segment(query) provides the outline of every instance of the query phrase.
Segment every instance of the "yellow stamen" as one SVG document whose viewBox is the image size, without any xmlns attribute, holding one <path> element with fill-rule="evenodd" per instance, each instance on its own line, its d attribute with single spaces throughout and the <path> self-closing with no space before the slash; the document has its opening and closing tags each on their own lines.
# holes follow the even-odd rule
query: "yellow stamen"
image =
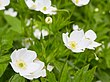
<svg viewBox="0 0 110 82">
<path fill-rule="evenodd" d="M 20 60 L 19 59 L 16 63 L 16 64 L 19 68 L 24 69 L 26 68 L 26 63 L 24 61 Z"/>
<path fill-rule="evenodd" d="M 80 2 L 78 1 L 80 0 L 76 0 L 76 3 Z"/>
<path fill-rule="evenodd" d="M 46 11 L 48 9 L 45 7 L 43 7 L 43 10 Z"/>
<path fill-rule="evenodd" d="M 75 49 L 77 44 L 75 41 L 70 41 L 72 42 L 69 42 L 70 47 L 73 49 Z"/>
</svg>

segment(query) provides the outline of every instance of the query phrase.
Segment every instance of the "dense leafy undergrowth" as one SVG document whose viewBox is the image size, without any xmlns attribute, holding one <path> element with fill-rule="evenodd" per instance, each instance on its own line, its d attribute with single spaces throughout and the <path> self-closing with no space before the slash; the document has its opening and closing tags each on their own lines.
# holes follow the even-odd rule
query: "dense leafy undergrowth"
<svg viewBox="0 0 110 82">
<path fill-rule="evenodd" d="M 110 0 L 90 0 L 89 4 L 85 5 L 86 6 L 79 7 L 73 4 L 71 0 L 50 0 L 52 1 L 52 5 L 56 6 L 58 10 L 56 15 L 49 16 L 52 18 L 52 23 L 50 24 L 45 23 L 45 18 L 50 15 L 47 15 L 42 13 L 38 11 L 30 10 L 26 5 L 24 0 L 11 0 L 9 5 L 5 7 L 7 8 L 5 9 L 12 8 L 18 13 L 16 17 L 9 16 L 4 14 L 4 10 L 0 10 L 0 82 L 94 82 L 98 81 L 105 82 L 110 82 Z M 45 63 L 45 69 L 48 64 L 49 64 L 55 67 L 53 69 L 50 73 L 47 69 L 46 73 L 46 77 L 40 77 L 36 79 L 32 80 L 29 80 L 21 76 L 13 70 L 10 64 L 11 61 L 10 56 L 15 49 L 25 48 L 24 47 L 22 43 L 25 38 L 31 38 L 32 40 L 33 41 L 29 40 L 29 41 L 31 45 L 28 49 L 29 50 L 35 51 L 37 54 L 37 58 Z M 73 31 L 72 25 L 75 24 L 85 31 L 90 30 L 95 30 L 93 31 L 97 34 L 97 38 L 96 41 L 102 44 L 102 45 L 98 47 L 94 50 L 89 50 L 87 49 L 83 52 L 79 53 L 75 53 L 66 47 L 65 47 L 64 43 L 62 39 L 62 33 L 71 32 Z M 33 31 L 34 33 L 33 26 L 35 26 L 40 29 L 46 29 L 49 33 L 49 35 L 38 39 L 34 36 Z M 27 20 L 31 18 L 32 19 L 30 24 L 28 27 L 26 24 Z"/>
</svg>

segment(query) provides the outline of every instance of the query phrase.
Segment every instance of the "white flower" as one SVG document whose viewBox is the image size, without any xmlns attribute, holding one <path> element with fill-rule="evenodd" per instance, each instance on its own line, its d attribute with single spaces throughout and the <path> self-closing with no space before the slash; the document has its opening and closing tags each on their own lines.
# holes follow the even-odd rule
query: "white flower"
<svg viewBox="0 0 110 82">
<path fill-rule="evenodd" d="M 101 45 L 100 43 L 94 41 L 97 37 L 95 32 L 91 30 L 89 30 L 85 33 L 85 37 L 89 42 L 90 40 L 90 42 L 87 48 L 89 49 L 93 49 L 93 50 L 97 47 Z"/>
<path fill-rule="evenodd" d="M 9 15 L 13 17 L 16 17 L 17 16 L 17 12 L 16 11 L 15 12 L 13 8 L 9 8 L 9 9 L 4 11 L 5 16 L 6 15 Z"/>
<path fill-rule="evenodd" d="M 32 38 L 26 38 L 22 40 L 22 46 L 23 46 L 28 49 L 30 46 L 34 44 L 34 40 L 33 42 Z"/>
<path fill-rule="evenodd" d="M 45 39 L 43 38 L 49 34 L 47 30 L 44 29 L 40 32 L 42 32 L 42 38 Z"/>
<path fill-rule="evenodd" d="M 40 40 L 41 36 L 41 31 L 39 29 L 35 29 L 34 33 L 33 33 L 36 38 Z"/>
<path fill-rule="evenodd" d="M 78 53 L 79 52 L 84 52 L 85 49 L 89 43 L 89 42 L 86 41 L 86 39 L 84 39 L 84 31 L 83 30 L 77 31 L 79 30 L 77 30 L 73 31 L 70 35 L 70 37 L 68 37 L 68 33 L 65 34 L 64 32 L 62 36 L 63 36 L 63 41 L 66 47 L 73 51 L 74 52 Z"/>
<path fill-rule="evenodd" d="M 4 10 L 6 8 L 4 7 L 10 4 L 10 0 L 0 0 L 0 10 Z"/>
<path fill-rule="evenodd" d="M 34 10 L 39 11 L 39 1 L 41 0 L 35 0 L 35 2 L 32 0 L 25 0 L 25 2 L 29 9 L 30 9 Z"/>
<path fill-rule="evenodd" d="M 96 35 L 94 31 L 90 30 L 88 30 L 84 35 L 84 31 L 82 30 L 74 30 L 70 35 L 70 37 L 68 37 L 68 33 L 63 33 L 63 41 L 66 47 L 74 52 L 78 53 L 79 52 L 85 52 L 83 51 L 87 48 L 90 49 L 94 49 L 93 50 L 97 47 L 101 45 L 100 43 L 93 41 L 96 39 Z"/>
<path fill-rule="evenodd" d="M 49 34 L 47 30 L 44 29 L 40 31 L 39 29 L 35 29 L 34 33 L 33 33 L 36 38 L 40 40 L 41 36 L 42 36 L 43 39 L 45 39 L 43 38 Z"/>
<path fill-rule="evenodd" d="M 90 0 L 72 0 L 72 1 L 76 6 L 80 6 L 87 5 L 88 4 Z"/>
<path fill-rule="evenodd" d="M 50 17 L 46 17 L 45 19 L 45 23 L 50 24 L 52 23 L 52 18 Z"/>
<path fill-rule="evenodd" d="M 44 63 L 39 60 L 36 60 L 37 55 L 34 51 L 28 50 L 25 48 L 21 48 L 23 49 L 16 50 L 11 54 L 11 58 L 12 62 L 10 62 L 11 65 L 14 71 L 18 73 L 22 76 L 26 78 L 31 80 L 35 78 L 38 78 L 42 76 L 42 77 L 46 76 L 46 72 L 44 68 Z"/>
<path fill-rule="evenodd" d="M 49 64 L 47 65 L 47 69 L 50 73 L 53 69 L 55 67 Z"/>
</svg>

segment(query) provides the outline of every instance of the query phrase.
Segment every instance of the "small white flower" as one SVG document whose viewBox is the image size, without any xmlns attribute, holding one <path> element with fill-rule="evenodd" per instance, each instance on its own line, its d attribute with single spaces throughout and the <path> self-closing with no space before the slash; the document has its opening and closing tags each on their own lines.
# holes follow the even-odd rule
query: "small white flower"
<svg viewBox="0 0 110 82">
<path fill-rule="evenodd" d="M 45 39 L 43 38 L 49 34 L 47 30 L 44 29 L 40 31 L 39 29 L 35 29 L 34 33 L 33 33 L 36 38 L 40 40 L 41 36 L 42 36 L 43 39 Z"/>
<path fill-rule="evenodd" d="M 85 37 L 89 42 L 90 40 L 90 42 L 87 48 L 89 49 L 93 49 L 93 50 L 97 47 L 101 45 L 100 43 L 94 41 L 97 37 L 95 32 L 91 30 L 89 30 L 85 33 Z"/>
<path fill-rule="evenodd" d="M 50 72 L 53 70 L 54 66 L 48 64 L 47 66 L 47 70 Z"/>
<path fill-rule="evenodd" d="M 32 38 L 26 38 L 22 40 L 22 46 L 23 46 L 28 49 L 30 46 L 34 44 L 34 40 L 33 42 Z"/>
<path fill-rule="evenodd" d="M 87 40 L 85 39 L 84 38 L 84 31 L 83 30 L 77 31 L 79 30 L 77 30 L 73 31 L 70 35 L 70 37 L 68 37 L 68 33 L 65 34 L 64 32 L 62 36 L 63 36 L 63 41 L 66 47 L 73 51 L 74 52 L 79 53 L 80 52 L 84 52 L 85 49 L 89 43 L 85 41 Z"/>
<path fill-rule="evenodd" d="M 34 51 L 28 50 L 25 48 L 21 48 L 23 49 L 16 50 L 11 54 L 11 58 L 12 62 L 10 62 L 10 63 L 12 67 L 15 72 L 20 74 L 22 76 L 26 78 L 31 80 L 35 78 L 44 77 L 46 76 L 46 72 L 44 68 L 44 63 L 39 60 L 36 60 L 37 55 Z"/>
<path fill-rule="evenodd" d="M 50 24 L 52 23 L 52 18 L 50 17 L 46 17 L 45 19 L 45 23 Z"/>
<path fill-rule="evenodd" d="M 4 11 L 5 16 L 6 15 L 9 15 L 13 17 L 16 17 L 17 16 L 17 12 L 16 11 L 15 12 L 13 8 L 9 8 L 9 9 Z"/>
<path fill-rule="evenodd" d="M 87 5 L 88 4 L 90 0 L 72 0 L 72 1 L 76 6 L 80 6 Z"/>
<path fill-rule="evenodd" d="M 47 30 L 43 29 L 42 32 L 42 38 L 45 39 L 43 38 L 49 34 Z"/>
<path fill-rule="evenodd" d="M 79 26 L 74 24 L 73 25 L 73 30 L 79 30 Z"/>
<path fill-rule="evenodd" d="M 33 33 L 36 38 L 40 40 L 41 36 L 41 31 L 39 29 L 35 29 L 34 33 Z"/>
<path fill-rule="evenodd" d="M 6 8 L 4 7 L 10 4 L 10 0 L 0 0 L 0 10 L 4 10 Z"/>
</svg>

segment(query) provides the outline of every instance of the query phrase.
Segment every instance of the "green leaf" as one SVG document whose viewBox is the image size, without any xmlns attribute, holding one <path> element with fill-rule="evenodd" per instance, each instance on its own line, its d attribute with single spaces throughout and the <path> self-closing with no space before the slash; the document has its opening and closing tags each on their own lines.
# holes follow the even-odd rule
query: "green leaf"
<svg viewBox="0 0 110 82">
<path fill-rule="evenodd" d="M 67 62 L 64 66 L 63 70 L 62 71 L 61 77 L 60 78 L 60 82 L 67 82 L 68 72 L 68 67 Z"/>
<path fill-rule="evenodd" d="M 5 56 L 0 56 L 0 64 L 3 63 L 4 63 L 10 60 L 10 55 L 3 55 Z"/>
<path fill-rule="evenodd" d="M 16 74 L 10 78 L 9 82 L 26 82 L 25 79 L 26 78 L 24 78 L 18 74 Z"/>
<path fill-rule="evenodd" d="M 48 82 L 57 82 L 55 76 L 53 72 L 47 72 L 48 80 Z"/>
<path fill-rule="evenodd" d="M 33 81 L 29 81 L 32 82 L 41 82 L 38 80 L 31 80 Z"/>
<path fill-rule="evenodd" d="M 8 65 L 7 63 L 3 64 L 0 64 L 0 78 L 2 76 L 6 69 Z"/>
<path fill-rule="evenodd" d="M 21 22 L 18 18 L 9 16 L 7 15 L 4 16 L 4 17 L 9 25 L 11 25 L 11 29 L 14 31 L 18 32 L 19 33 L 23 33 L 23 29 L 21 25 Z"/>
<path fill-rule="evenodd" d="M 74 77 L 73 82 L 92 82 L 94 75 L 94 74 L 96 67 L 95 67 L 90 70 L 88 70 L 89 66 L 88 64 L 87 66 L 86 66 L 81 69 L 77 71 Z"/>
</svg>

